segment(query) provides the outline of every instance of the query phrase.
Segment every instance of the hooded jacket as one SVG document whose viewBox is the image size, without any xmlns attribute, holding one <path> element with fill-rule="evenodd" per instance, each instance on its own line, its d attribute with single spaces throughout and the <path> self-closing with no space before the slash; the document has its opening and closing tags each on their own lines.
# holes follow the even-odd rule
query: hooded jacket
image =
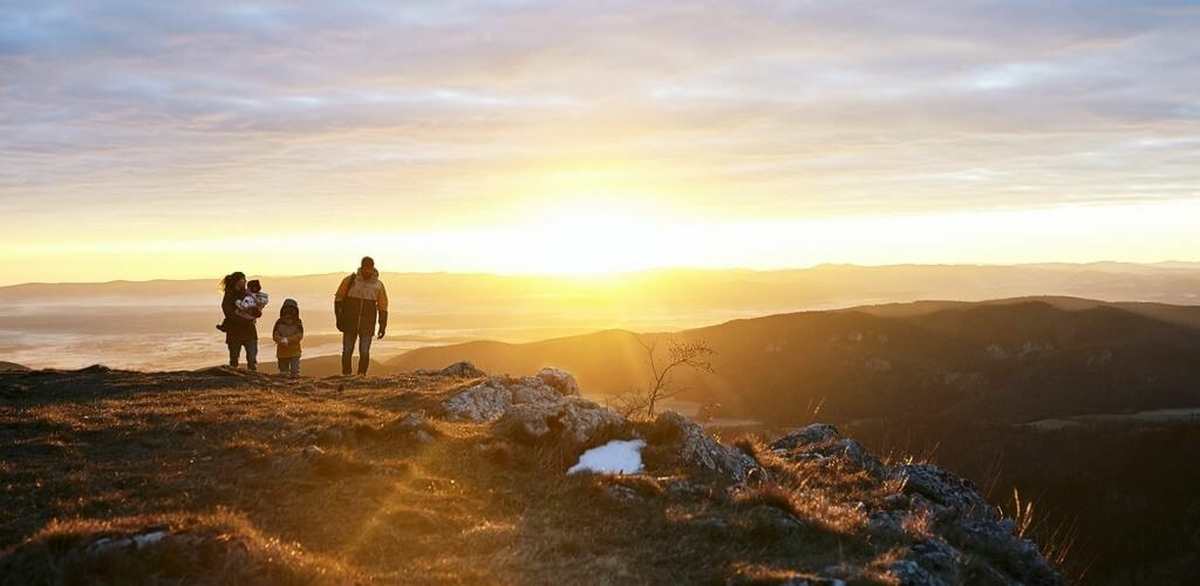
<svg viewBox="0 0 1200 586">
<path fill-rule="evenodd" d="M 345 333 L 357 332 L 361 336 L 374 336 L 377 318 L 380 331 L 386 330 L 388 313 L 388 298 L 383 284 L 378 278 L 378 270 L 361 268 L 343 279 L 335 295 L 335 312 L 338 330 Z"/>
<path fill-rule="evenodd" d="M 280 309 L 280 317 L 275 323 L 273 330 L 273 338 L 276 343 L 276 358 L 288 358 L 301 355 L 301 341 L 304 335 L 303 323 L 299 316 L 298 303 L 293 299 L 286 299 Z M 284 339 L 288 340 L 286 344 L 282 343 Z"/>
</svg>

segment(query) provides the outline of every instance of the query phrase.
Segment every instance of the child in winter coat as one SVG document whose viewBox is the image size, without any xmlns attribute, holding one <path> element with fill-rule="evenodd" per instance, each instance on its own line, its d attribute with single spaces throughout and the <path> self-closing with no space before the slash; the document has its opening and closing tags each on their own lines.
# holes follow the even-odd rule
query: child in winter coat
<svg viewBox="0 0 1200 586">
<path fill-rule="evenodd" d="M 273 338 L 277 345 L 276 353 L 278 362 L 278 368 L 281 373 L 288 373 L 292 376 L 298 376 L 300 368 L 301 344 L 304 334 L 303 324 L 299 316 L 298 303 L 293 299 L 286 299 L 281 307 L 280 316 L 273 327 Z"/>
<path fill-rule="evenodd" d="M 256 319 L 262 316 L 262 311 L 269 302 L 269 297 L 267 293 L 263 292 L 260 281 L 256 279 L 247 282 L 247 295 L 242 299 L 237 301 L 236 305 L 238 309 L 237 314 L 247 319 Z"/>
<path fill-rule="evenodd" d="M 262 316 L 262 309 L 269 303 L 269 297 L 267 293 L 263 292 L 260 281 L 256 279 L 246 282 L 246 295 L 241 299 L 235 300 L 235 314 L 239 317 L 252 321 L 257 319 Z M 226 331 L 227 324 L 224 320 L 222 323 L 217 325 L 216 328 L 221 331 Z"/>
</svg>

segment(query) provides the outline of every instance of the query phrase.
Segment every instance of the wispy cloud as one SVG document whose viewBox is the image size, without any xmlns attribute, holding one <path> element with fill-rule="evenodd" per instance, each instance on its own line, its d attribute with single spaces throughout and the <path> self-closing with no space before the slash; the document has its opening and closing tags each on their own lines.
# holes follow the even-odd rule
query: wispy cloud
<svg viewBox="0 0 1200 586">
<path fill-rule="evenodd" d="M 281 197 L 296 217 L 378 223 L 381 211 L 399 226 L 469 218 L 482 201 L 504 201 L 575 172 L 601 186 L 637 186 L 705 214 L 773 217 L 1010 208 L 1046 205 L 1153 201 L 1200 197 L 1200 6 L 1193 2 L 1034 2 L 1014 0 L 979 2 L 291 2 L 16 2 L 0 7 L 0 200 L 25 214 L 29 232 L 59 222 L 110 216 L 143 219 L 146 226 L 168 226 L 173 218 L 220 217 L 250 201 Z M 262 209 L 231 226 L 249 227 L 272 210 Z"/>
</svg>

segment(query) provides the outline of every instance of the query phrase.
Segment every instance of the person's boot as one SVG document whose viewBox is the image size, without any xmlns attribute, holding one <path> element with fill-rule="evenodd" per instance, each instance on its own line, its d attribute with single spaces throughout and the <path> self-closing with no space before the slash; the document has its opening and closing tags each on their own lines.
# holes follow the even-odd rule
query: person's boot
<svg viewBox="0 0 1200 586">
<path fill-rule="evenodd" d="M 360 359 L 357 371 L 359 376 L 366 376 L 369 364 L 369 361 Z"/>
<path fill-rule="evenodd" d="M 351 373 L 351 356 L 343 354 L 342 359 L 342 376 L 349 376 Z"/>
</svg>

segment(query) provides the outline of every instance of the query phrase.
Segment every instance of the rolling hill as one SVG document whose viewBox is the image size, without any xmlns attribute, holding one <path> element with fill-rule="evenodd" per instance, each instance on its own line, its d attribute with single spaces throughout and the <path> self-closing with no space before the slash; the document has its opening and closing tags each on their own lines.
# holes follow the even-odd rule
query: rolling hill
<svg viewBox="0 0 1200 586">
<path fill-rule="evenodd" d="M 1102 302 L 1062 297 L 1014 299 L 975 303 L 925 302 L 794 313 L 739 320 L 671 335 L 682 339 L 703 341 L 716 352 L 712 362 L 717 374 L 681 376 L 677 383 L 691 387 L 690 399 L 721 402 L 725 414 L 778 423 L 804 421 L 819 404 L 824 418 L 841 421 L 905 414 L 940 413 L 998 421 L 1019 422 L 1066 415 L 1126 412 L 1198 406 L 1200 401 L 1200 307 Z M 617 394 L 648 380 L 647 354 L 634 333 L 616 330 L 523 344 L 477 342 L 413 350 L 385 362 L 395 371 L 442 367 L 458 360 L 470 360 L 486 370 L 529 373 L 549 364 L 573 371 L 586 392 L 595 395 Z M 643 334 L 647 341 L 662 334 Z"/>
</svg>

